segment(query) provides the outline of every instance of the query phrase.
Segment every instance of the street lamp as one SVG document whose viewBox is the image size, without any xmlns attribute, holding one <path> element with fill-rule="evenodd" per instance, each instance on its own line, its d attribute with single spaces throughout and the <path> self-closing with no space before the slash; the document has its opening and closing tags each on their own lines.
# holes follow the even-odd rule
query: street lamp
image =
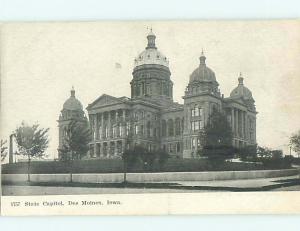
<svg viewBox="0 0 300 231">
<path fill-rule="evenodd" d="M 13 132 L 9 137 L 9 162 L 10 164 L 13 163 L 13 137 L 15 137 L 15 135 Z"/>
</svg>

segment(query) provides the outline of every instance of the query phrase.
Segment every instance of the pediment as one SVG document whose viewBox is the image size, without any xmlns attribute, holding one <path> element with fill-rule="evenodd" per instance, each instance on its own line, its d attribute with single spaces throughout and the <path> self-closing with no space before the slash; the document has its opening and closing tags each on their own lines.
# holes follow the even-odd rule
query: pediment
<svg viewBox="0 0 300 231">
<path fill-rule="evenodd" d="M 92 109 L 96 108 L 103 107 L 111 105 L 120 104 L 125 103 L 124 100 L 108 95 L 104 94 L 102 95 L 92 103 L 88 105 L 87 109 Z"/>
</svg>

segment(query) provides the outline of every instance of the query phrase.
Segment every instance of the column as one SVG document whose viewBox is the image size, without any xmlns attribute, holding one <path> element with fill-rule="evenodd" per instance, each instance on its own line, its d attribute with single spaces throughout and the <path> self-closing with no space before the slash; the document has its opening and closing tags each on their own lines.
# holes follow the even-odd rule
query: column
<svg viewBox="0 0 300 231">
<path fill-rule="evenodd" d="M 110 154 L 110 147 L 111 149 L 110 145 L 110 141 L 108 141 L 107 144 L 107 155 L 109 158 Z"/>
<path fill-rule="evenodd" d="M 241 113 L 241 136 L 244 140 L 244 111 L 239 112 Z"/>
<path fill-rule="evenodd" d="M 117 156 L 118 152 L 118 142 L 116 141 L 115 140 L 114 145 L 115 147 L 113 155 L 116 156 Z"/>
<path fill-rule="evenodd" d="M 101 134 L 102 132 L 101 137 L 102 138 L 103 138 L 104 130 L 104 113 L 101 113 L 101 129 L 102 127 Z"/>
<path fill-rule="evenodd" d="M 102 141 L 100 144 L 100 157 L 101 159 L 104 155 L 103 147 L 104 145 Z"/>
<path fill-rule="evenodd" d="M 123 121 L 122 126 L 123 124 L 122 129 L 122 137 L 125 137 L 126 135 L 126 109 L 123 109 L 122 111 L 123 115 L 122 113 Z"/>
<path fill-rule="evenodd" d="M 95 125 L 95 129 L 96 139 L 94 140 L 98 140 L 99 138 L 99 130 L 98 119 L 98 115 L 97 113 L 95 117 L 96 117 Z"/>
<path fill-rule="evenodd" d="M 254 126 L 253 133 L 253 139 L 255 144 L 256 142 L 256 115 L 253 120 L 254 121 L 253 126 Z"/>
<path fill-rule="evenodd" d="M 108 140 L 109 140 L 111 133 L 111 111 L 108 111 L 108 120 L 107 124 L 108 132 L 108 138 L 107 136 Z"/>
<path fill-rule="evenodd" d="M 93 157 L 96 157 L 97 153 L 97 143 L 95 141 L 94 146 L 94 152 Z"/>
<path fill-rule="evenodd" d="M 248 119 L 247 112 L 245 112 L 245 137 L 248 143 L 249 139 L 249 128 Z"/>
<path fill-rule="evenodd" d="M 243 128 L 244 126 L 243 135 L 244 139 L 246 140 L 246 113 L 244 110 L 243 115 Z"/>
<path fill-rule="evenodd" d="M 239 130 L 238 121 L 238 109 L 235 109 L 235 131 L 236 137 L 239 137 L 238 130 Z"/>
<path fill-rule="evenodd" d="M 126 144 L 125 139 L 122 139 L 122 154 L 126 149 Z"/>
<path fill-rule="evenodd" d="M 232 108 L 231 111 L 231 122 L 233 137 L 235 134 L 234 135 L 235 132 L 234 119 L 234 108 Z"/>
</svg>

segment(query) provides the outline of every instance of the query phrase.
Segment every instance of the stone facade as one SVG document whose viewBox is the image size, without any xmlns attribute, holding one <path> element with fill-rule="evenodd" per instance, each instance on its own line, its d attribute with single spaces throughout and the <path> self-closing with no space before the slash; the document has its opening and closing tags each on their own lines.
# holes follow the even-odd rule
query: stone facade
<svg viewBox="0 0 300 231">
<path fill-rule="evenodd" d="M 199 65 L 190 76 L 189 82 L 183 96 L 184 104 L 180 104 L 173 101 L 173 85 L 168 59 L 157 48 L 155 44 L 156 37 L 151 30 L 147 37 L 148 43 L 145 49 L 134 61 L 133 78 L 131 82 L 131 97 L 115 97 L 104 94 L 86 107 L 93 136 L 93 140 L 90 144 L 89 158 L 118 158 L 124 150 L 135 145 L 141 145 L 150 150 L 164 149 L 174 158 L 199 158 L 196 153 L 201 147 L 199 137 L 199 131 L 204 128 L 210 114 L 214 108 L 225 112 L 231 125 L 233 134 L 233 145 L 237 147 L 256 144 L 256 111 L 253 98 L 249 89 L 244 86 L 243 77 L 239 76 L 239 84 L 231 93 L 230 97 L 226 98 L 221 95 L 214 72 L 206 66 L 206 58 L 202 52 Z"/>
</svg>

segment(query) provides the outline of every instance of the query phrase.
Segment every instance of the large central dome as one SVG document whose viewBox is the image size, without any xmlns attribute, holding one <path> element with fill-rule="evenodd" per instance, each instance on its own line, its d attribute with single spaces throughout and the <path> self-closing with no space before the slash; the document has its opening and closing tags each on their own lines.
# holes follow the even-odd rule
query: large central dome
<svg viewBox="0 0 300 231">
<path fill-rule="evenodd" d="M 141 66 L 139 65 L 152 64 L 161 65 L 167 67 L 169 66 L 169 62 L 166 57 L 165 55 L 158 51 L 156 46 L 155 45 L 155 39 L 156 37 L 152 31 L 153 30 L 151 30 L 147 37 L 148 42 L 147 46 L 144 51 L 139 54 L 138 57 L 135 58 L 134 63 L 134 67 Z"/>
<path fill-rule="evenodd" d="M 155 42 L 156 37 L 151 29 L 147 37 L 148 42 L 146 48 L 135 58 L 133 72 L 132 71 L 133 78 L 130 83 L 131 87 L 131 98 L 136 99 L 150 100 L 151 101 L 160 104 L 170 104 L 173 100 L 173 83 L 170 78 L 171 74 L 169 67 L 169 63 L 165 55 L 158 51 Z"/>
<path fill-rule="evenodd" d="M 216 82 L 216 80 L 215 73 L 208 67 L 207 67 L 205 62 L 206 58 L 202 52 L 201 56 L 200 57 L 200 65 L 194 70 L 190 76 L 190 83 L 197 82 Z"/>
</svg>

